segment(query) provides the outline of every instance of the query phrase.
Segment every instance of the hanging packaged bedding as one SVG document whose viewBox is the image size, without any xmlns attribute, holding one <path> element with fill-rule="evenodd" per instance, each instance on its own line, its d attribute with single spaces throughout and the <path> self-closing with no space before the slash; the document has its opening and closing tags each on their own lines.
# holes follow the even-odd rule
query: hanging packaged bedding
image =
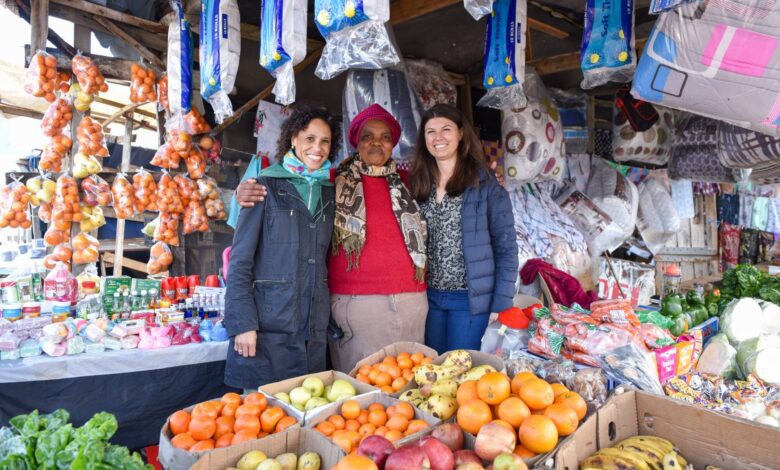
<svg viewBox="0 0 780 470">
<path fill-rule="evenodd" d="M 406 69 L 407 76 L 422 104 L 424 111 L 437 104 L 447 104 L 455 106 L 457 101 L 457 89 L 446 72 L 441 64 L 426 60 L 405 60 L 404 65 Z"/>
<path fill-rule="evenodd" d="M 183 8 L 180 0 L 173 0 L 171 4 L 175 20 L 170 23 L 168 33 L 167 69 L 168 83 L 168 97 L 170 116 L 166 125 L 170 129 L 184 130 L 184 116 L 191 110 L 193 52 L 192 37 L 190 31 L 190 23 L 185 19 Z"/>
<path fill-rule="evenodd" d="M 479 101 L 478 106 L 488 107 L 497 109 L 518 108 L 525 107 L 526 97 L 524 93 L 523 81 L 526 76 L 525 69 L 525 59 L 527 16 L 527 5 L 526 0 L 496 0 L 493 5 L 492 13 L 488 20 L 484 55 L 483 84 L 487 92 Z"/>
<path fill-rule="evenodd" d="M 601 158 L 594 157 L 590 177 L 586 191 L 588 196 L 601 210 L 609 215 L 612 221 L 592 244 L 592 253 L 596 253 L 595 246 L 599 249 L 598 253 L 615 250 L 632 235 L 636 224 L 638 205 L 638 192 L 636 186 L 625 176 L 616 170 Z"/>
<path fill-rule="evenodd" d="M 548 88 L 548 91 L 561 116 L 561 120 L 563 129 L 563 136 L 566 147 L 566 152 L 571 153 L 578 154 L 587 152 L 589 137 L 587 121 L 587 95 L 581 90 L 569 90 L 565 91 L 557 88 Z"/>
<path fill-rule="evenodd" d="M 535 72 L 529 72 L 526 76 L 523 85 L 528 101 L 527 106 L 521 109 L 513 108 L 504 110 L 502 124 L 505 181 L 508 187 L 516 187 L 531 181 L 554 180 L 562 180 L 565 153 L 560 115 L 545 88 L 540 77 Z"/>
<path fill-rule="evenodd" d="M 733 125 L 719 120 L 717 131 L 717 147 L 719 160 L 725 166 L 731 168 L 749 168 L 764 167 L 768 164 L 776 164 L 780 159 L 780 136 L 768 135 Z"/>
<path fill-rule="evenodd" d="M 671 153 L 674 127 L 673 112 L 670 108 L 657 107 L 658 120 L 644 131 L 636 131 L 632 126 L 627 115 L 616 105 L 613 110 L 612 147 L 615 161 L 624 162 L 630 161 L 658 165 L 665 165 L 668 161 Z"/>
<path fill-rule="evenodd" d="M 677 233 L 680 229 L 681 223 L 674 206 L 670 192 L 660 177 L 652 175 L 639 184 L 638 188 L 639 198 L 637 218 L 637 227 L 648 249 L 655 255 L 672 240 L 676 239 Z"/>
<path fill-rule="evenodd" d="M 626 83 L 632 81 L 637 62 L 635 47 L 634 20 L 634 0 L 587 0 L 585 12 L 584 30 L 582 39 L 580 63 L 584 78 L 581 84 L 583 89 L 590 89 L 611 82 Z"/>
<path fill-rule="evenodd" d="M 233 114 L 232 104 L 228 95 L 232 91 L 237 74 L 239 64 L 241 45 L 239 8 L 236 0 L 202 0 L 201 9 L 199 56 L 200 56 L 200 89 L 202 97 L 211 104 L 217 122 L 221 123 L 228 117 Z"/>
<path fill-rule="evenodd" d="M 656 22 L 640 59 L 632 91 L 637 98 L 697 114 L 731 122 L 740 126 L 771 135 L 780 135 L 780 9 L 775 1 L 729 0 L 686 3 L 679 5 L 675 10 L 662 13 Z"/>
<path fill-rule="evenodd" d="M 381 70 L 349 70 L 343 93 L 342 108 L 342 115 L 343 135 L 348 135 L 348 127 L 354 117 L 365 108 L 375 103 L 380 105 L 393 115 L 401 125 L 401 137 L 398 145 L 394 147 L 392 157 L 399 162 L 409 162 L 413 156 L 421 116 L 420 106 L 403 69 L 390 68 Z M 344 142 L 344 151 L 339 159 L 345 158 L 356 149 L 350 149 L 349 144 Z"/>
<path fill-rule="evenodd" d="M 389 37 L 385 24 L 389 20 L 390 14 L 389 0 L 314 0 L 315 9 L 314 14 L 316 25 L 326 42 L 322 55 L 315 72 L 318 77 L 324 80 L 328 80 L 351 68 L 364 69 L 380 69 L 400 63 L 400 57 Z"/>
<path fill-rule="evenodd" d="M 742 170 L 726 168 L 716 157 L 717 153 L 717 121 L 704 117 L 692 115 L 687 115 L 675 120 L 676 137 L 672 146 L 672 154 L 668 166 L 669 177 L 675 179 L 689 179 L 695 181 L 726 183 L 733 183 L 741 181 L 749 173 Z"/>
<path fill-rule="evenodd" d="M 294 102 L 296 93 L 295 80 L 293 67 L 302 61 L 306 55 L 307 33 L 306 25 L 308 0 L 262 0 L 261 6 L 260 57 L 260 65 L 270 73 L 276 80 L 273 90 L 276 102 L 285 106 Z"/>
<path fill-rule="evenodd" d="M 493 8 L 493 0 L 464 0 L 464 7 L 467 11 L 475 20 L 479 20 L 483 17 L 491 13 Z"/>
</svg>

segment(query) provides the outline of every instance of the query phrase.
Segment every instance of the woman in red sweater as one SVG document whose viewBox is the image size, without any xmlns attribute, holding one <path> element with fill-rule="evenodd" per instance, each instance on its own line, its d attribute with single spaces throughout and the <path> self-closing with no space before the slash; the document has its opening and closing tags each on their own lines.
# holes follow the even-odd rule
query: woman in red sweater
<svg viewBox="0 0 780 470">
<path fill-rule="evenodd" d="M 375 104 L 364 110 L 353 119 L 348 134 L 348 141 L 358 153 L 344 161 L 335 172 L 336 194 L 336 210 L 331 254 L 328 269 L 332 319 L 343 332 L 343 337 L 329 341 L 331 360 L 335 369 L 349 372 L 359 360 L 388 344 L 399 341 L 423 342 L 428 308 L 424 271 L 426 264 L 426 225 L 419 207 L 405 185 L 406 174 L 398 171 L 391 157 L 392 150 L 400 138 L 400 125 L 384 108 Z M 236 189 L 239 205 L 249 206 L 260 199 L 265 191 L 250 178 Z"/>
</svg>

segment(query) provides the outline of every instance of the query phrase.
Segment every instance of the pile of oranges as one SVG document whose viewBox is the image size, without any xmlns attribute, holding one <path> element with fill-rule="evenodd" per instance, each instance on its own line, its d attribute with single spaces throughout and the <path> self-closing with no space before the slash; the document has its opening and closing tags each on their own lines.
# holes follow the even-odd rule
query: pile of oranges
<svg viewBox="0 0 780 470">
<path fill-rule="evenodd" d="M 227 393 L 219 400 L 204 402 L 195 406 L 191 412 L 181 410 L 174 413 L 169 417 L 169 427 L 172 435 L 171 444 L 177 448 L 194 452 L 226 447 L 243 442 L 264 437 L 268 435 L 281 432 L 297 423 L 296 419 L 290 416 L 279 406 L 270 406 L 264 394 L 252 392 L 243 398 L 235 393 Z"/>
<path fill-rule="evenodd" d="M 415 419 L 415 411 L 411 404 L 402 402 L 386 407 L 380 403 L 372 403 L 364 410 L 356 400 L 347 400 L 341 406 L 340 414 L 334 414 L 316 425 L 315 429 L 330 439 L 348 454 L 357 450 L 358 446 L 362 440 L 371 435 L 380 435 L 393 442 L 427 428 L 429 424 L 421 419 Z"/>
<path fill-rule="evenodd" d="M 412 354 L 405 352 L 401 352 L 396 356 L 387 355 L 381 362 L 371 365 L 365 365 L 359 368 L 356 376 L 356 380 L 378 387 L 384 392 L 390 394 L 398 392 L 405 387 L 407 383 L 413 379 L 414 375 L 414 368 L 419 365 L 431 363 L 433 358 L 425 356 L 422 352 L 416 352 Z"/>
<path fill-rule="evenodd" d="M 467 381 L 459 386 L 456 399 L 458 403 L 457 422 L 466 432 L 476 435 L 485 424 L 495 420 L 511 429 L 518 434 L 519 444 L 514 452 L 525 458 L 548 452 L 555 448 L 559 438 L 573 433 L 587 413 L 587 404 L 579 394 L 568 390 L 565 386 L 559 383 L 551 384 L 537 377 L 532 372 L 521 372 L 511 379 L 501 372 L 490 372 L 477 381 Z"/>
</svg>

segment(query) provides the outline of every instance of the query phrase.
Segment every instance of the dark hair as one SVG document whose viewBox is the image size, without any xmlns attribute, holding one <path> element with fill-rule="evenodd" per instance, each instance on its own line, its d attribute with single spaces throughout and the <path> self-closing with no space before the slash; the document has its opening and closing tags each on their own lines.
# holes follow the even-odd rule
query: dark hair
<svg viewBox="0 0 780 470">
<path fill-rule="evenodd" d="M 277 161 L 281 162 L 285 154 L 290 150 L 291 144 L 291 139 L 297 134 L 308 127 L 311 121 L 315 119 L 321 119 L 328 125 L 331 131 L 331 151 L 327 159 L 332 161 L 340 147 L 341 129 L 339 124 L 336 119 L 327 109 L 308 106 L 306 105 L 297 105 L 292 111 L 288 119 L 282 124 L 276 150 L 276 157 Z"/>
<path fill-rule="evenodd" d="M 470 186 L 478 186 L 480 170 L 487 169 L 484 153 L 480 142 L 472 126 L 465 120 L 462 112 L 453 106 L 442 104 L 437 104 L 426 111 L 422 117 L 417 139 L 416 147 L 409 178 L 410 189 L 414 198 L 419 202 L 427 200 L 430 196 L 432 187 L 438 179 L 439 173 L 435 158 L 431 155 L 426 146 L 425 129 L 427 122 L 434 118 L 445 118 L 455 123 L 462 132 L 462 138 L 458 146 L 457 159 L 454 171 L 446 186 L 447 194 L 453 196 L 462 194 Z"/>
</svg>

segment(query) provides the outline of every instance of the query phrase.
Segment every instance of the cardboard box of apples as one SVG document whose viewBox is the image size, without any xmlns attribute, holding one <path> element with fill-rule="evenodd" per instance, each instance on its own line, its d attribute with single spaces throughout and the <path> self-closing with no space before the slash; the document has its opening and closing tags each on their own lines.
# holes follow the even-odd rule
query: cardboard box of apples
<svg viewBox="0 0 780 470">
<path fill-rule="evenodd" d="M 333 403 L 353 398 L 360 395 L 380 392 L 376 387 L 358 381 L 344 373 L 336 371 L 325 371 L 289 379 L 260 387 L 259 392 L 289 404 L 293 409 L 292 414 L 304 424 L 310 416 L 321 408 Z"/>
</svg>

